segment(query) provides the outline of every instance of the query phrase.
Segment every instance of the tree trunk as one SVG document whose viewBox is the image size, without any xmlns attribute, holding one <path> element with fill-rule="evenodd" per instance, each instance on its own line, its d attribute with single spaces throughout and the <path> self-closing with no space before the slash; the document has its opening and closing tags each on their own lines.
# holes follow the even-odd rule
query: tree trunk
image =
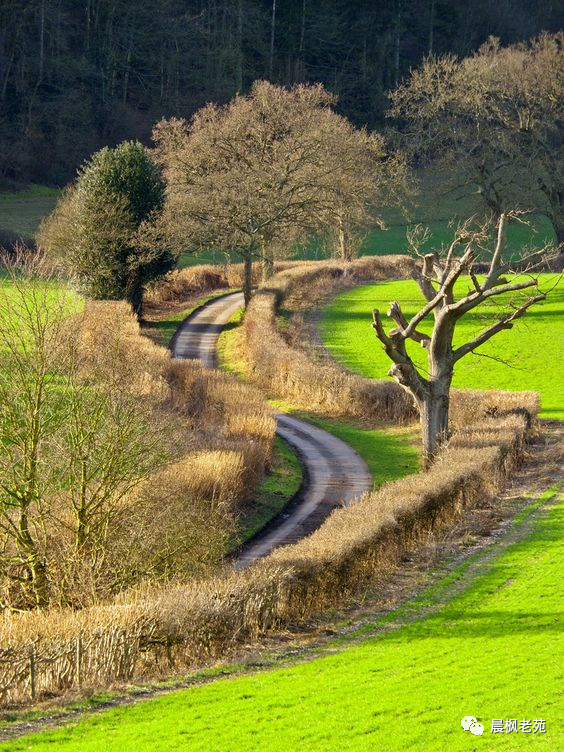
<svg viewBox="0 0 564 752">
<path fill-rule="evenodd" d="M 338 251 L 339 255 L 342 260 L 348 260 L 347 249 L 346 237 L 342 218 L 339 215 L 337 225 Z"/>
<path fill-rule="evenodd" d="M 29 566 L 32 579 L 32 586 L 34 595 L 36 600 L 36 604 L 38 608 L 46 608 L 49 604 L 49 588 L 45 562 L 34 556 L 30 561 Z"/>
<path fill-rule="evenodd" d="M 420 419 L 422 439 L 422 464 L 425 469 L 432 464 L 438 452 L 448 437 L 449 411 L 449 385 L 444 385 L 436 382 L 431 385 L 430 393 L 418 402 L 420 413 Z"/>
<path fill-rule="evenodd" d="M 262 268 L 262 282 L 265 283 L 273 276 L 274 272 L 274 258 L 272 253 L 267 249 L 265 249 L 262 255 L 262 260 L 261 264 Z"/>
<path fill-rule="evenodd" d="M 250 252 L 245 255 L 244 260 L 244 283 L 243 287 L 245 308 L 247 307 L 251 299 L 252 293 L 252 268 L 253 256 L 251 252 Z"/>
<path fill-rule="evenodd" d="M 126 292 L 126 298 L 129 304 L 131 305 L 133 312 L 139 320 L 142 318 L 143 307 L 144 289 L 142 285 L 137 278 L 129 280 Z"/>
<path fill-rule="evenodd" d="M 269 71 L 270 79 L 272 79 L 273 72 L 274 56 L 275 37 L 276 25 L 276 0 L 272 0 L 271 23 L 270 49 L 269 60 Z"/>
</svg>

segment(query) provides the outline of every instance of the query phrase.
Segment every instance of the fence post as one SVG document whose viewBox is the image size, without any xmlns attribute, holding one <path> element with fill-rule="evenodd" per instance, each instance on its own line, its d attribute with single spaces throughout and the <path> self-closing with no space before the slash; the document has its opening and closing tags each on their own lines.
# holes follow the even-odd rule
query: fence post
<svg viewBox="0 0 564 752">
<path fill-rule="evenodd" d="M 30 687 L 31 699 L 35 701 L 36 695 L 36 664 L 35 645 L 33 644 L 30 649 L 30 658 L 29 662 L 30 678 Z"/>
<path fill-rule="evenodd" d="M 76 674 L 77 684 L 79 688 L 82 686 L 82 639 L 80 634 L 79 634 L 76 641 Z"/>
</svg>

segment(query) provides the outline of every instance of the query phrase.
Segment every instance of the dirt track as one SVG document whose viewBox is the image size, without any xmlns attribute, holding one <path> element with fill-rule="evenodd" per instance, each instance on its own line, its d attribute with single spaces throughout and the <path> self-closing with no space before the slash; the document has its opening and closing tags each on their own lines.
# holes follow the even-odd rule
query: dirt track
<svg viewBox="0 0 564 752">
<path fill-rule="evenodd" d="M 299 492 L 285 509 L 246 545 L 237 559 L 236 566 L 242 567 L 269 553 L 278 546 L 295 541 L 316 529 L 334 508 L 346 503 L 372 488 L 372 479 L 366 464 L 352 448 L 334 436 L 319 428 L 285 414 L 276 414 L 277 433 L 293 447 L 301 458 L 305 469 L 305 479 Z M 218 338 L 224 326 L 243 303 L 243 293 L 232 293 L 213 300 L 193 312 L 179 328 L 173 342 L 173 357 L 198 359 L 207 367 L 217 367 L 216 351 Z"/>
</svg>

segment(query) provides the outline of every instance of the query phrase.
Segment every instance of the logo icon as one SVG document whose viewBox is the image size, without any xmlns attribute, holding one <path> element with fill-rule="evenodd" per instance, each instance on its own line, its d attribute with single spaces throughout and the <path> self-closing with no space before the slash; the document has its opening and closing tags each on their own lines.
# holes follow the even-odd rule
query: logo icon
<svg viewBox="0 0 564 752">
<path fill-rule="evenodd" d="M 473 716 L 464 716 L 461 721 L 461 725 L 464 731 L 468 730 L 474 735 L 482 735 L 484 730 L 484 726 Z"/>
</svg>

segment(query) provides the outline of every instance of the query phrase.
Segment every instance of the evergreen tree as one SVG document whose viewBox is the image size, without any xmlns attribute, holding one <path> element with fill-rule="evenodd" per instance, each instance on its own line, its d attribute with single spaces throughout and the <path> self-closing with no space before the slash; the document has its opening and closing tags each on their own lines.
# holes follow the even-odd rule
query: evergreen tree
<svg viewBox="0 0 564 752">
<path fill-rule="evenodd" d="M 142 309 L 144 284 L 167 273 L 175 265 L 176 257 L 158 242 L 151 231 L 153 221 L 162 209 L 164 198 L 164 185 L 158 169 L 150 159 L 144 147 L 138 142 L 125 142 L 112 149 L 107 147 L 94 154 L 81 170 L 74 185 L 67 189 L 51 216 L 41 226 L 38 237 L 39 244 L 76 282 L 82 293 L 94 299 L 126 299 L 135 311 L 139 316 Z"/>
</svg>

